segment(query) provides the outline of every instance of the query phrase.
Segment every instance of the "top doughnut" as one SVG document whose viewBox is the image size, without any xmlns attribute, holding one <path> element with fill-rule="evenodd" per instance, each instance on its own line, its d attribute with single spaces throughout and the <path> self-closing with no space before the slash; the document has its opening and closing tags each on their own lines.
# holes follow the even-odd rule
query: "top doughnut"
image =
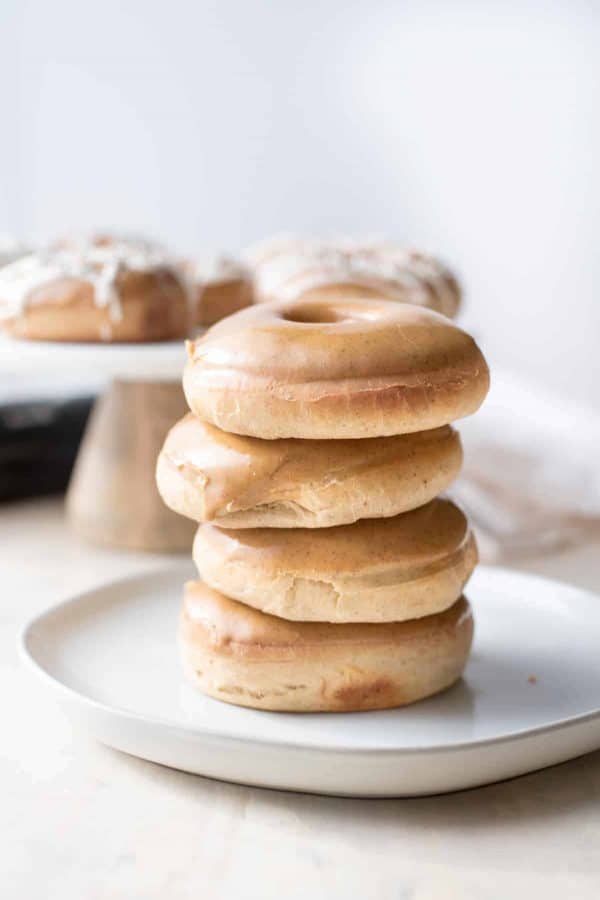
<svg viewBox="0 0 600 900">
<path fill-rule="evenodd" d="M 376 437 L 416 432 L 442 426 L 477 411 L 489 388 L 489 373 L 486 361 L 472 338 L 440 314 L 408 304 L 365 298 L 340 300 L 308 300 L 262 304 L 244 310 L 218 323 L 200 338 L 188 344 L 188 360 L 182 381 L 190 408 L 200 418 L 230 432 L 268 439 L 287 438 L 327 439 Z"/>
<path fill-rule="evenodd" d="M 370 296 L 410 303 L 432 309 L 450 317 L 455 317 L 461 301 L 460 287 L 452 272 L 436 257 L 391 241 L 374 239 L 340 238 L 334 239 L 287 239 L 248 254 L 254 272 L 254 288 L 257 301 L 310 299 L 317 296 L 325 299 Z"/>
</svg>

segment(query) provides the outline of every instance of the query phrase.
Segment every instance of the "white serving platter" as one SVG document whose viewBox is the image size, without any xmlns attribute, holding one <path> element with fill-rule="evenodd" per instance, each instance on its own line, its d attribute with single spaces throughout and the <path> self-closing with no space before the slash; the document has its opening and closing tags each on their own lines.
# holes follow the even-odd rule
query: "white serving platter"
<svg viewBox="0 0 600 900">
<path fill-rule="evenodd" d="M 504 569 L 479 567 L 466 591 L 476 611 L 476 640 L 464 680 L 438 697 L 398 710 L 349 714 L 287 714 L 256 711 L 231 706 L 202 696 L 182 679 L 175 640 L 182 582 L 193 574 L 189 568 L 180 568 L 109 583 L 56 605 L 30 622 L 22 633 L 22 649 L 25 659 L 73 720 L 100 741 L 119 750 L 178 769 L 220 779 L 264 787 L 353 796 L 409 796 L 454 791 L 501 780 L 552 765 L 600 747 L 600 598 L 566 585 Z"/>
<path fill-rule="evenodd" d="M 59 374 L 71 373 L 78 377 L 89 375 L 148 381 L 177 380 L 181 377 L 186 358 L 184 340 L 148 343 L 69 343 L 19 340 L 0 334 L 0 369 L 16 374 L 26 374 L 40 372 Z"/>
</svg>

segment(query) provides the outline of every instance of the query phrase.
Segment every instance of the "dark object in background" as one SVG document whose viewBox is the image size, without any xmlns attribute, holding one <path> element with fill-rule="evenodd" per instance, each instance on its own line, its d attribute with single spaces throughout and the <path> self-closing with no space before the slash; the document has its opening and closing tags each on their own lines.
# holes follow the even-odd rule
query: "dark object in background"
<svg viewBox="0 0 600 900">
<path fill-rule="evenodd" d="M 3 405 L 0 409 L 0 502 L 65 492 L 88 417 L 94 402 L 93 396 L 67 400 L 51 401 L 32 401 Z"/>
</svg>

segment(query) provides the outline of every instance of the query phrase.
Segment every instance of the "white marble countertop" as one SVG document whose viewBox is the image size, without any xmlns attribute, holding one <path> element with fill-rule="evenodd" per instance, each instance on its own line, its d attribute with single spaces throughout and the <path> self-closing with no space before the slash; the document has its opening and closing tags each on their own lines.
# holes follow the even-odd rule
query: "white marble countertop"
<svg viewBox="0 0 600 900">
<path fill-rule="evenodd" d="M 165 557 L 116 552 L 84 545 L 67 532 L 58 500 L 4 506 L 0 511 L 0 568 L 2 576 L 0 623 L 0 686 L 3 721 L 0 754 L 1 827 L 0 882 L 6 900 L 70 900 L 228 898 L 243 900 L 343 898 L 347 900 L 490 900 L 527 897 L 534 891 L 547 900 L 596 900 L 600 895 L 600 752 L 539 773 L 481 789 L 440 797 L 404 800 L 347 800 L 245 788 L 180 773 L 106 749 L 72 728 L 34 678 L 17 663 L 16 632 L 22 621 L 61 597 L 111 577 L 163 567 Z M 600 591 L 600 542 L 560 555 L 520 563 L 521 567 Z"/>
</svg>

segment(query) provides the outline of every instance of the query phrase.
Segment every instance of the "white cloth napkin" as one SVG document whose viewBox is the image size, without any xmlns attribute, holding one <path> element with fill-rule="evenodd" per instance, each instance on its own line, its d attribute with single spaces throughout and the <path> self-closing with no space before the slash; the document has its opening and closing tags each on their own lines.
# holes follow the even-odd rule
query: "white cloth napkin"
<svg viewBox="0 0 600 900">
<path fill-rule="evenodd" d="M 552 550 L 585 539 L 600 531 L 600 415 L 592 410 L 571 404 L 568 399 L 552 395 L 514 374 L 495 370 L 492 375 L 492 387 L 484 405 L 475 416 L 459 424 L 465 450 L 464 471 L 451 492 L 470 516 L 480 539 L 481 555 L 485 560 L 494 561 Z"/>
</svg>

